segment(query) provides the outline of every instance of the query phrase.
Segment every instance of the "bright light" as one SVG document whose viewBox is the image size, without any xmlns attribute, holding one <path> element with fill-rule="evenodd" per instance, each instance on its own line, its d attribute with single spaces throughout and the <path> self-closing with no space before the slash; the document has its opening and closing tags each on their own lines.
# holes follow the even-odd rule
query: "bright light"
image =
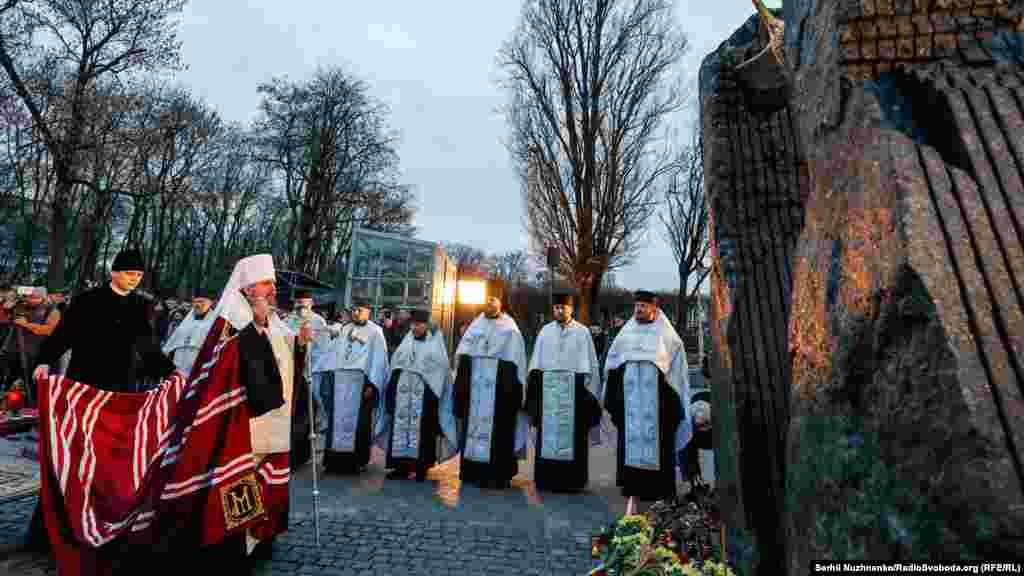
<svg viewBox="0 0 1024 576">
<path fill-rule="evenodd" d="M 447 304 L 449 305 L 455 303 L 456 286 L 454 282 L 450 282 L 452 283 L 447 283 L 444 287 L 442 297 L 443 304 Z"/>
<path fill-rule="evenodd" d="M 466 304 L 479 305 L 485 303 L 486 293 L 486 283 L 479 281 L 458 281 L 458 296 L 460 304 Z"/>
</svg>

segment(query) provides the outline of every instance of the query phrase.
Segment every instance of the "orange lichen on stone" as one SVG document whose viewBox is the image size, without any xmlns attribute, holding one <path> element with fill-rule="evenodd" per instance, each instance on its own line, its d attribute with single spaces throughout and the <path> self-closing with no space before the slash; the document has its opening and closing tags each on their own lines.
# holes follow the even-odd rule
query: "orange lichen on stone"
<svg viewBox="0 0 1024 576">
<path fill-rule="evenodd" d="M 813 398 L 818 387 L 828 381 L 834 348 L 832 336 L 829 332 L 825 297 L 826 278 L 831 266 L 819 251 L 794 268 L 794 272 L 800 271 L 802 281 L 794 290 L 793 313 L 791 320 L 791 341 L 793 385 L 801 397 L 806 399 Z M 818 262 L 818 269 L 814 270 L 813 260 Z"/>
<path fill-rule="evenodd" d="M 878 311 L 873 308 L 874 300 L 873 296 L 885 279 L 879 276 L 887 273 L 890 267 L 881 265 L 889 256 L 885 252 L 894 250 L 895 228 L 891 210 L 887 208 L 850 210 L 845 242 L 846 250 L 843 261 L 843 276 L 840 287 L 841 302 L 849 314 L 874 318 Z"/>
<path fill-rule="evenodd" d="M 709 207 L 708 214 L 708 225 L 710 233 L 710 252 L 712 265 L 711 276 L 711 304 L 712 308 L 710 322 L 711 337 L 718 347 L 718 356 L 720 367 L 728 371 L 732 371 L 732 354 L 728 344 L 728 339 L 721 332 L 721 327 L 727 324 L 728 320 L 732 313 L 731 296 L 727 281 L 722 271 L 721 261 L 718 243 L 715 237 L 716 224 L 714 210 Z"/>
<path fill-rule="evenodd" d="M 732 355 L 728 340 L 722 332 L 722 326 L 727 324 L 731 311 L 727 285 L 722 275 L 720 266 L 716 259 L 713 264 L 711 290 L 712 310 L 710 326 L 711 335 L 718 347 L 718 360 L 721 368 L 727 371 L 732 371 Z"/>
<path fill-rule="evenodd" d="M 795 254 L 793 260 L 793 277 L 802 279 L 793 286 L 789 332 L 792 363 L 792 389 L 803 398 L 813 398 L 818 387 L 829 380 L 834 343 L 828 328 L 828 315 L 825 296 L 828 277 L 831 271 L 831 230 L 836 230 L 836 223 L 823 221 L 819 216 L 835 212 L 826 207 L 842 198 L 834 197 L 832 177 L 828 166 L 810 165 L 810 187 L 815 190 L 807 207 L 805 225 L 801 236 L 802 252 Z"/>
</svg>

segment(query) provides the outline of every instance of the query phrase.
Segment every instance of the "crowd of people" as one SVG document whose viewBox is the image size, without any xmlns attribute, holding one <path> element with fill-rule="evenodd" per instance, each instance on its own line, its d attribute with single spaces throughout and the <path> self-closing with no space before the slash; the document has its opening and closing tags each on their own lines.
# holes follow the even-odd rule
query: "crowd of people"
<svg viewBox="0 0 1024 576">
<path fill-rule="evenodd" d="M 627 322 L 604 313 L 601 323 L 589 328 L 574 319 L 574 294 L 555 294 L 551 321 L 541 327 L 528 351 L 520 325 L 509 315 L 501 288 L 489 295 L 484 312 L 459 329 L 454 358 L 450 359 L 445 334 L 432 322 L 430 310 L 385 311 L 371 321 L 371 303 L 362 300 L 326 319 L 308 291 L 295 294 L 289 311 L 278 309 L 274 264 L 270 255 L 248 256 L 237 263 L 229 282 L 218 295 L 196 289 L 188 306 L 172 301 L 155 302 L 135 294 L 145 272 L 140 252 L 127 250 L 114 259 L 110 282 L 62 302 L 58 294 L 31 293 L 28 317 L 6 315 L 20 333 L 21 373 L 33 372 L 28 382 L 43 383 L 54 373 L 108 392 L 157 394 L 171 382 L 198 383 L 224 362 L 233 362 L 226 374 L 244 388 L 253 458 L 266 464 L 265 489 L 289 482 L 289 472 L 312 461 L 330 474 L 356 475 L 366 470 L 374 444 L 384 450 L 389 479 L 424 481 L 431 466 L 458 457 L 461 481 L 493 489 L 508 489 L 530 442 L 535 447 L 534 480 L 539 490 L 578 492 L 587 486 L 590 446 L 602 440 L 597 430 L 605 413 L 617 429 L 617 481 L 632 513 L 642 504 L 676 495 L 676 470 L 694 433 L 704 434 L 708 415 L 702 411 L 694 429 L 686 353 L 681 339 L 650 291 L 636 292 L 633 316 Z M 207 548 L 227 559 L 269 555 L 274 536 L 287 528 L 287 504 L 269 529 L 248 529 Z M 119 559 L 96 552 L 99 563 L 127 565 L 122 558 L 130 552 L 145 563 L 146 550 L 118 547 Z M 45 547 L 44 514 L 36 514 L 33 543 Z M 308 441 L 313 431 L 324 436 L 322 462 Z"/>
</svg>

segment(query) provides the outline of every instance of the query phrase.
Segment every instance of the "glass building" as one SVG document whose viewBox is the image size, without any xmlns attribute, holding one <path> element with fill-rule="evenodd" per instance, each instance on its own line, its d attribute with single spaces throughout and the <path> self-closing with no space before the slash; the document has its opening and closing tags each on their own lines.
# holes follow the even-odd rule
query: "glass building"
<svg viewBox="0 0 1024 576">
<path fill-rule="evenodd" d="M 377 319 L 382 308 L 394 311 L 419 309 L 431 311 L 432 322 L 444 332 L 451 347 L 457 266 L 447 256 L 441 244 L 356 228 L 353 234 L 349 256 L 348 279 L 345 289 L 345 304 L 348 308 L 355 300 L 364 299 L 370 301 L 372 318 Z"/>
</svg>

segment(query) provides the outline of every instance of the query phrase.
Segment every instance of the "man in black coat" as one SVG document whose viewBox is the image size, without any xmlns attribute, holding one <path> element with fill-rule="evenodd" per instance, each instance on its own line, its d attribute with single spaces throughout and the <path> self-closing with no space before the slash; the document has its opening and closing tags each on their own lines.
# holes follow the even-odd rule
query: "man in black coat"
<svg viewBox="0 0 1024 576">
<path fill-rule="evenodd" d="M 119 392 L 136 392 L 140 381 L 149 378 L 161 380 L 170 376 L 176 369 L 172 360 L 164 354 L 153 336 L 153 330 L 146 317 L 145 300 L 134 292 L 144 276 L 142 255 L 138 250 L 130 249 L 117 254 L 111 269 L 111 281 L 108 285 L 92 289 L 76 297 L 54 332 L 40 347 L 35 379 L 48 378 L 50 366 L 55 366 L 64 353 L 71 349 L 72 355 L 65 377 L 106 391 Z"/>
</svg>

